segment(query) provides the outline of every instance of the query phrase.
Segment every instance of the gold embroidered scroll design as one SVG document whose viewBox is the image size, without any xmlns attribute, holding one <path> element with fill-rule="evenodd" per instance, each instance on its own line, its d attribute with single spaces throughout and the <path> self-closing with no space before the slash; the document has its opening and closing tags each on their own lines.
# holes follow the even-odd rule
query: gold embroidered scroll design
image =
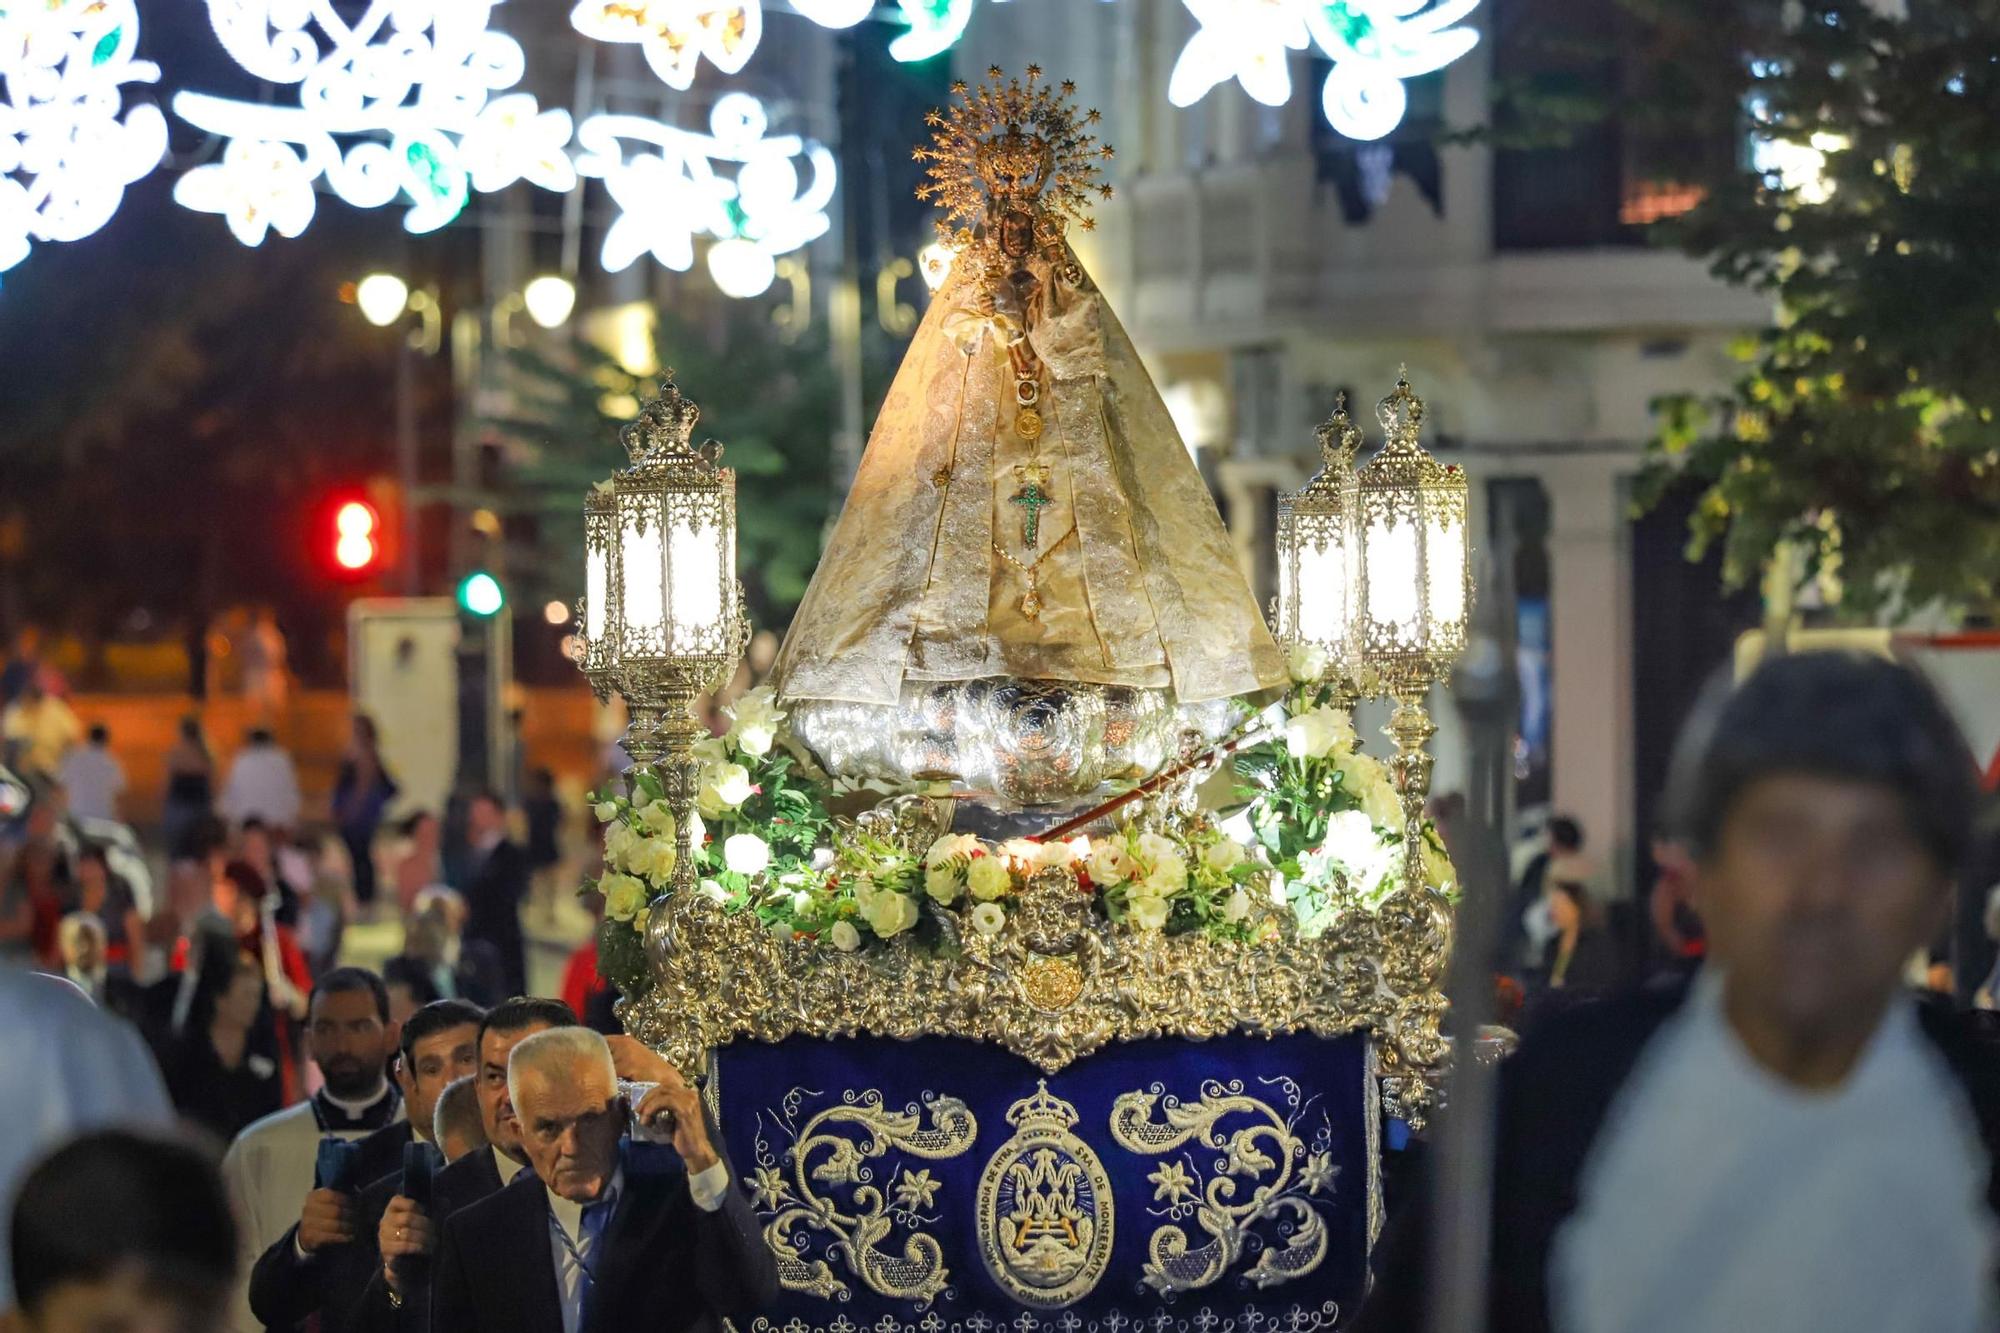
<svg viewBox="0 0 2000 1333">
<path fill-rule="evenodd" d="M 1109 1127 L 1113 1140 L 1134 1154 L 1159 1155 L 1194 1146 L 1163 1162 L 1147 1178 L 1154 1186 L 1152 1215 L 1164 1221 L 1150 1236 L 1142 1280 L 1164 1295 L 1211 1286 L 1225 1277 L 1251 1252 L 1256 1255 L 1242 1279 L 1260 1291 L 1314 1271 L 1326 1257 L 1330 1234 L 1315 1200 L 1332 1194 L 1339 1168 L 1332 1163 L 1332 1120 L 1323 1111 L 1309 1141 L 1299 1130 L 1317 1098 L 1306 1098 L 1294 1079 L 1259 1079 L 1279 1092 L 1287 1111 L 1283 1115 L 1266 1101 L 1246 1093 L 1242 1080 L 1204 1080 L 1198 1101 L 1190 1103 L 1166 1092 L 1163 1083 L 1119 1096 L 1114 1103 Z M 1218 1150 L 1206 1181 L 1196 1155 L 1203 1148 Z M 1193 1246 L 1185 1223 L 1191 1221 L 1209 1240 Z"/>
<path fill-rule="evenodd" d="M 923 1106 L 913 1102 L 898 1111 L 887 1107 L 879 1090 L 846 1091 L 839 1102 L 798 1121 L 818 1092 L 793 1087 L 778 1106 L 758 1117 L 752 1192 L 785 1289 L 845 1301 L 852 1291 L 828 1260 L 837 1257 L 848 1274 L 882 1296 L 914 1302 L 921 1311 L 949 1287 L 950 1275 L 940 1243 L 922 1229 L 938 1221 L 933 1211 L 941 1185 L 928 1168 L 901 1162 L 885 1185 L 877 1183 L 878 1165 L 892 1150 L 920 1160 L 949 1160 L 969 1151 L 977 1134 L 977 1121 L 961 1099 L 926 1093 Z M 766 1115 L 776 1130 L 790 1135 L 790 1147 L 775 1147 L 767 1134 Z M 888 1248 L 899 1229 L 905 1238 L 900 1255 Z M 814 1232 L 825 1238 L 816 1247 Z"/>
</svg>

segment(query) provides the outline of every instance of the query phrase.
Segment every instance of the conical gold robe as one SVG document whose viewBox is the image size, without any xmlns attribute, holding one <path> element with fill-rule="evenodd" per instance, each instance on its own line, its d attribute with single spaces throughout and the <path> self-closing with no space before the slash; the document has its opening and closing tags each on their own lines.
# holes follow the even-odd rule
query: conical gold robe
<svg viewBox="0 0 2000 1333">
<path fill-rule="evenodd" d="M 1285 683 L 1284 661 L 1241 574 L 1215 505 L 1135 349 L 1098 291 L 1064 248 L 1066 262 L 1027 261 L 1038 286 L 1033 311 L 998 307 L 967 274 L 955 273 L 933 300 L 882 407 L 835 531 L 777 659 L 773 678 L 788 699 L 896 705 L 905 683 L 1005 678 L 1160 689 L 1181 705 L 1242 695 Z M 1018 430 L 1017 372 L 1008 347 L 1024 336 L 1038 363 L 1040 436 Z"/>
</svg>

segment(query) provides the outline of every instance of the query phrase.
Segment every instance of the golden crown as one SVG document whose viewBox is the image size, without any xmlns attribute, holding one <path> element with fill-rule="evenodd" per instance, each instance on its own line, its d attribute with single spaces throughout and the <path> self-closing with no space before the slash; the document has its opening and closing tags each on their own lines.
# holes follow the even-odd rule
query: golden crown
<svg viewBox="0 0 2000 1333">
<path fill-rule="evenodd" d="M 1094 225 L 1087 212 L 1092 197 L 1111 199 L 1113 187 L 1100 181 L 1101 163 L 1115 154 L 1084 128 L 1101 120 L 1096 109 L 1078 112 L 1072 101 L 1076 86 L 1067 80 L 1054 87 L 1041 82 L 1042 69 L 1030 64 L 1025 79 L 1007 79 L 998 65 L 989 69 L 987 81 L 973 88 L 961 81 L 951 87 L 960 103 L 948 111 L 932 109 L 925 119 L 934 132 L 931 145 L 914 148 L 914 159 L 928 163 L 928 181 L 917 189 L 917 197 L 933 202 L 945 212 L 937 228 L 949 240 L 955 228 L 973 229 L 986 219 L 989 202 L 1025 209 L 1057 225 L 1075 219 L 1086 231 Z"/>
</svg>

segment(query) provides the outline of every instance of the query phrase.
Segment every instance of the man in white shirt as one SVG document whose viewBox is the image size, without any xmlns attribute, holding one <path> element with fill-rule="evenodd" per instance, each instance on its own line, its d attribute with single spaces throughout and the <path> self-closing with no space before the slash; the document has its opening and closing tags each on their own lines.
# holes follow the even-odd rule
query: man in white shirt
<svg viewBox="0 0 2000 1333">
<path fill-rule="evenodd" d="M 677 1077 L 662 1080 L 632 1109 L 619 1091 L 613 1057 L 603 1037 L 585 1027 L 560 1027 L 531 1036 L 514 1048 L 509 1061 L 510 1094 L 535 1176 L 521 1176 L 499 1193 L 460 1211 L 445 1223 L 433 1288 L 432 1333 L 568 1333 L 641 1327 L 715 1327 L 766 1308 L 777 1296 L 776 1261 L 710 1136 L 696 1092 Z M 672 1149 L 625 1139 L 628 1119 L 658 1125 L 671 1135 Z"/>
<path fill-rule="evenodd" d="M 100 722 L 90 727 L 86 744 L 69 751 L 60 764 L 57 777 L 67 797 L 67 811 L 73 818 L 112 821 L 118 820 L 118 801 L 126 787 L 126 777 L 122 764 L 109 749 L 110 735 L 106 726 Z"/>
<path fill-rule="evenodd" d="M 1710 966 L 1689 991 L 1584 1005 L 1535 1031 L 1502 1069 L 1493 1181 L 1488 1319 L 1492 1333 L 1971 1333 L 1996 1327 L 1995 1259 L 2000 1256 L 2000 1085 L 1993 1058 L 1951 1014 L 1922 1009 L 1901 984 L 1903 961 L 1949 921 L 1953 885 L 1971 845 L 1978 784 L 1970 752 L 1941 701 L 1914 672 L 1879 659 L 1812 653 L 1769 662 L 1733 693 L 1711 698 L 1684 734 L 1669 787 L 1673 832 L 1694 854 L 1693 899 L 1708 929 Z M 1427 1214 L 1444 1200 L 1398 1222 L 1358 1329 L 1399 1330 L 1425 1327 Z"/>
<path fill-rule="evenodd" d="M 257 726 L 247 733 L 245 746 L 233 758 L 219 804 L 222 815 L 234 825 L 255 817 L 274 829 L 287 830 L 297 827 L 302 806 L 295 766 L 289 754 L 277 744 L 269 729 Z"/>
</svg>

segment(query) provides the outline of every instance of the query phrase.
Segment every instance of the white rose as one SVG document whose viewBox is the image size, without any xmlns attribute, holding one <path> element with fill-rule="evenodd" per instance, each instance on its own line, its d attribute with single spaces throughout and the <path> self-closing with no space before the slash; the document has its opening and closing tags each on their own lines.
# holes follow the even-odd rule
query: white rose
<svg viewBox="0 0 2000 1333">
<path fill-rule="evenodd" d="M 860 933 L 852 923 L 846 920 L 841 920 L 834 923 L 829 932 L 830 941 L 836 949 L 842 952 L 852 952 L 858 949 L 861 943 Z"/>
<path fill-rule="evenodd" d="M 1329 664 L 1329 655 L 1320 644 L 1309 642 L 1296 642 L 1290 646 L 1288 654 L 1288 668 L 1290 676 L 1295 682 L 1302 683 L 1317 681 L 1324 675 Z"/>
<path fill-rule="evenodd" d="M 1034 867 L 1038 862 L 1040 844 L 1029 838 L 1014 838 L 1002 843 L 1000 849 L 1001 853 L 1025 867 Z"/>
<path fill-rule="evenodd" d="M 691 754 L 702 767 L 711 767 L 728 761 L 727 749 L 721 738 L 709 737 L 696 743 L 692 748 Z"/>
<path fill-rule="evenodd" d="M 925 863 L 927 867 L 938 867 L 956 859 L 969 859 L 974 851 L 980 848 L 978 837 L 968 834 L 946 834 L 935 840 L 926 854 Z"/>
<path fill-rule="evenodd" d="M 986 856 L 973 859 L 967 871 L 967 884 L 974 898 L 983 901 L 995 900 L 1007 893 L 1012 887 L 1012 877 L 1005 864 L 998 857 Z"/>
<path fill-rule="evenodd" d="M 728 838 L 724 844 L 723 854 L 725 866 L 731 871 L 748 876 L 759 874 L 770 865 L 770 851 L 767 843 L 754 833 L 739 833 Z"/>
<path fill-rule="evenodd" d="M 655 881 L 670 879 L 677 863 L 678 848 L 671 837 L 658 837 L 637 840 L 625 857 L 626 868 L 633 873 Z"/>
<path fill-rule="evenodd" d="M 726 763 L 716 767 L 708 785 L 714 791 L 716 799 L 721 806 L 731 809 L 740 806 L 752 795 L 754 789 L 747 770 L 742 764 Z"/>
<path fill-rule="evenodd" d="M 1049 869 L 1059 869 L 1069 867 L 1076 859 L 1076 851 L 1069 843 L 1059 841 L 1046 843 L 1038 843 L 1035 861 L 1036 868 Z"/>
<path fill-rule="evenodd" d="M 1178 859 L 1178 847 L 1172 840 L 1160 834 L 1152 832 L 1145 832 L 1140 834 L 1137 840 L 1137 851 L 1140 861 L 1149 866 L 1168 858 Z"/>
<path fill-rule="evenodd" d="M 733 723 L 728 737 L 740 751 L 760 758 L 769 752 L 775 740 L 779 722 L 786 716 L 776 703 L 774 693 L 769 686 L 760 686 L 744 694 L 729 711 Z"/>
<path fill-rule="evenodd" d="M 697 891 L 702 896 L 719 903 L 727 903 L 729 896 L 727 891 L 717 880 L 710 878 L 704 878 L 699 882 Z"/>
<path fill-rule="evenodd" d="M 611 919 L 623 921 L 631 920 L 640 908 L 646 904 L 646 888 L 639 880 L 629 875 L 613 873 L 600 879 L 597 887 L 605 900 L 605 915 Z"/>
<path fill-rule="evenodd" d="M 600 801 L 593 806 L 593 813 L 600 823 L 609 823 L 617 816 L 618 808 L 614 801 Z"/>
<path fill-rule="evenodd" d="M 973 927 L 979 934 L 990 937 L 999 933 L 1004 927 L 1006 918 L 1004 909 L 997 902 L 982 902 L 973 907 L 970 914 L 970 920 Z"/>
<path fill-rule="evenodd" d="M 887 939 L 908 929 L 916 924 L 919 914 L 915 901 L 907 895 L 890 890 L 872 895 L 862 909 L 864 917 L 877 935 Z"/>
<path fill-rule="evenodd" d="M 1169 904 L 1163 899 L 1151 896 L 1136 896 L 1128 900 L 1127 909 L 1128 919 L 1141 929 L 1158 930 L 1163 928 L 1169 916 Z"/>
<path fill-rule="evenodd" d="M 1208 868 L 1225 874 L 1246 860 L 1247 852 L 1243 845 L 1232 838 L 1224 837 L 1204 850 L 1203 861 Z"/>
<path fill-rule="evenodd" d="M 606 864 L 617 870 L 629 870 L 633 868 L 627 862 L 640 840 L 639 835 L 627 824 L 621 821 L 607 826 L 604 837 L 604 852 Z"/>
<path fill-rule="evenodd" d="M 1239 885 L 1231 894 L 1224 907 L 1223 918 L 1226 922 L 1233 924 L 1240 923 L 1248 916 L 1252 903 L 1248 893 Z"/>
<path fill-rule="evenodd" d="M 1136 867 L 1123 839 L 1107 838 L 1094 841 L 1086 863 L 1087 871 L 1093 881 L 1101 886 L 1114 886 L 1128 879 Z"/>
<path fill-rule="evenodd" d="M 1323 705 L 1291 718 L 1286 725 L 1286 741 L 1288 754 L 1294 758 L 1324 758 L 1340 748 L 1351 746 L 1354 738 L 1351 721 L 1342 710 Z"/>
<path fill-rule="evenodd" d="M 652 802 L 636 813 L 640 821 L 647 829 L 656 834 L 671 835 L 675 830 L 676 825 L 672 807 L 664 798 Z"/>
<path fill-rule="evenodd" d="M 964 891 L 964 885 L 954 867 L 948 864 L 931 866 L 925 871 L 924 888 L 927 895 L 941 905 L 948 905 L 957 900 Z"/>
<path fill-rule="evenodd" d="M 813 905 L 812 895 L 808 891 L 801 889 L 793 892 L 790 901 L 791 910 L 795 916 L 802 916 L 808 913 Z"/>
<path fill-rule="evenodd" d="M 1158 859 L 1144 881 L 1144 886 L 1149 895 L 1163 898 L 1172 897 L 1185 889 L 1187 882 L 1187 867 L 1178 854 L 1170 851 Z"/>
<path fill-rule="evenodd" d="M 698 850 L 704 845 L 706 838 L 706 828 L 699 814 L 691 811 L 689 815 L 689 828 L 692 847 Z"/>
</svg>

